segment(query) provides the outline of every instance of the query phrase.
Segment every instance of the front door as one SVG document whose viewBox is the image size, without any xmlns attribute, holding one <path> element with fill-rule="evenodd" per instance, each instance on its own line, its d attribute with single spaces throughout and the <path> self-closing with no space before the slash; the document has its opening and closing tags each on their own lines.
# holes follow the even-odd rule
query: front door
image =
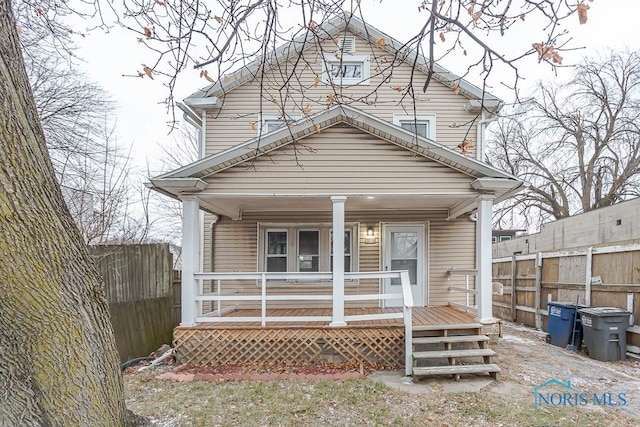
<svg viewBox="0 0 640 427">
<path fill-rule="evenodd" d="M 425 225 L 383 225 L 384 234 L 383 247 L 383 267 L 385 271 L 408 270 L 414 302 L 414 306 L 424 306 L 425 278 Z M 383 293 L 401 293 L 401 283 L 399 279 L 383 279 Z M 397 307 L 403 305 L 401 299 L 383 300 L 383 307 Z"/>
</svg>

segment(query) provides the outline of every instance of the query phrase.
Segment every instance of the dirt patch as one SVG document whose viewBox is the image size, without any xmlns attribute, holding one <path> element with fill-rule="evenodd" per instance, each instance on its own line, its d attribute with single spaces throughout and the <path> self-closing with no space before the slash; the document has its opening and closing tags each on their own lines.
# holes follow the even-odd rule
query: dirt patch
<svg viewBox="0 0 640 427">
<path fill-rule="evenodd" d="M 527 327 L 506 323 L 503 337 L 499 342 L 497 363 L 502 370 L 501 380 L 486 389 L 497 393 L 514 392 L 513 387 L 522 387 L 522 392 L 528 392 L 532 397 L 534 388 L 550 380 L 555 379 L 565 383 L 570 380 L 571 387 L 578 393 L 586 393 L 591 397 L 595 394 L 601 398 L 609 392 L 612 403 L 620 403 L 619 394 L 623 393 L 627 403 L 616 408 L 640 418 L 640 362 L 632 360 L 604 362 L 592 359 L 582 352 L 573 352 L 544 342 L 547 334 Z"/>
</svg>

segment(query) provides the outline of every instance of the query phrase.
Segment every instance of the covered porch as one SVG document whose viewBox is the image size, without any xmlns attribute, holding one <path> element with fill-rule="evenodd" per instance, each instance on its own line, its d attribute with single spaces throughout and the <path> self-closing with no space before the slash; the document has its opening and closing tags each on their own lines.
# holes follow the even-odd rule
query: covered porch
<svg viewBox="0 0 640 427">
<path fill-rule="evenodd" d="M 324 213 L 321 222 L 331 227 L 331 263 L 329 271 L 310 272 L 292 271 L 283 272 L 263 271 L 258 261 L 258 271 L 233 272 L 203 271 L 201 237 L 204 233 L 200 211 L 223 206 L 227 214 L 233 214 L 232 206 L 241 201 L 231 197 L 220 197 L 214 202 L 201 195 L 183 195 L 183 226 L 182 324 L 173 333 L 179 361 L 207 365 L 252 363 L 312 363 L 336 361 L 356 363 L 364 361 L 390 367 L 404 366 L 407 375 L 471 372 L 496 374 L 499 368 L 490 362 L 494 352 L 487 347 L 487 332 L 493 330 L 491 270 L 491 211 L 495 195 L 486 190 L 490 182 L 477 181 L 486 191 L 456 197 L 451 195 L 424 199 L 414 197 L 350 195 L 291 197 L 276 197 L 265 203 L 264 197 L 244 198 L 236 222 L 256 220 L 257 254 L 267 243 L 260 240 L 262 219 L 269 218 L 268 203 L 284 205 L 294 212 L 303 208 L 307 222 L 316 220 L 320 213 L 306 214 L 314 209 Z M 388 223 L 381 221 L 369 237 L 368 220 L 356 221 L 352 219 L 370 216 L 384 218 L 379 212 L 394 204 L 414 213 L 412 217 L 436 217 L 440 219 L 424 223 L 426 246 L 423 253 L 416 251 L 417 262 L 426 265 L 423 270 L 393 270 L 383 261 L 389 241 L 382 231 Z M 443 227 L 466 228 L 471 230 L 472 264 L 468 264 L 469 254 L 462 255 L 463 263 L 445 258 L 447 268 L 433 260 L 442 259 L 441 254 L 429 253 L 429 247 L 439 248 L 449 243 L 430 243 L 428 229 L 436 233 L 436 221 Z M 364 255 L 347 269 L 345 245 L 345 232 L 355 223 L 361 252 L 374 247 L 373 257 L 379 270 L 365 271 Z M 429 304 L 430 287 L 451 298 L 436 305 Z M 437 371 L 425 370 L 424 361 L 440 363 Z M 211 227 L 213 236 L 222 232 L 217 224 Z M 267 229 L 280 229 L 277 222 L 269 222 Z M 404 222 L 393 222 L 393 226 L 405 231 Z M 376 242 L 370 247 L 366 243 L 370 236 Z M 423 282 L 417 279 L 420 273 L 425 275 Z M 361 210 L 366 202 L 369 210 Z"/>
</svg>

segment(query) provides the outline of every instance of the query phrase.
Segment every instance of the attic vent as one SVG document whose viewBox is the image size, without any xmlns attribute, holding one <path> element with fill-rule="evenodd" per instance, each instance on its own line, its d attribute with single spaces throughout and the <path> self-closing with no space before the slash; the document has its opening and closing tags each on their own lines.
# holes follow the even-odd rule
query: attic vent
<svg viewBox="0 0 640 427">
<path fill-rule="evenodd" d="M 338 48 L 341 52 L 346 53 L 354 53 L 355 51 L 355 37 L 353 36 L 349 36 L 345 37 L 339 37 L 338 42 Z"/>
</svg>

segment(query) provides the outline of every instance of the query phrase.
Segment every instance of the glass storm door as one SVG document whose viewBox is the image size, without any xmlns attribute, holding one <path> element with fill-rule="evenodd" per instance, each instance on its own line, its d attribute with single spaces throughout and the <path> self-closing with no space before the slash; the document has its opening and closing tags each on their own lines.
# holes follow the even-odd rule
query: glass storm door
<svg viewBox="0 0 640 427">
<path fill-rule="evenodd" d="M 384 225 L 383 254 L 383 267 L 385 271 L 392 271 L 407 270 L 409 274 L 414 306 L 424 306 L 425 276 L 425 232 L 424 225 Z M 401 293 L 401 283 L 399 279 L 387 279 L 383 280 L 383 293 Z M 383 307 L 397 307 L 402 305 L 402 299 L 388 299 L 383 302 Z"/>
</svg>

